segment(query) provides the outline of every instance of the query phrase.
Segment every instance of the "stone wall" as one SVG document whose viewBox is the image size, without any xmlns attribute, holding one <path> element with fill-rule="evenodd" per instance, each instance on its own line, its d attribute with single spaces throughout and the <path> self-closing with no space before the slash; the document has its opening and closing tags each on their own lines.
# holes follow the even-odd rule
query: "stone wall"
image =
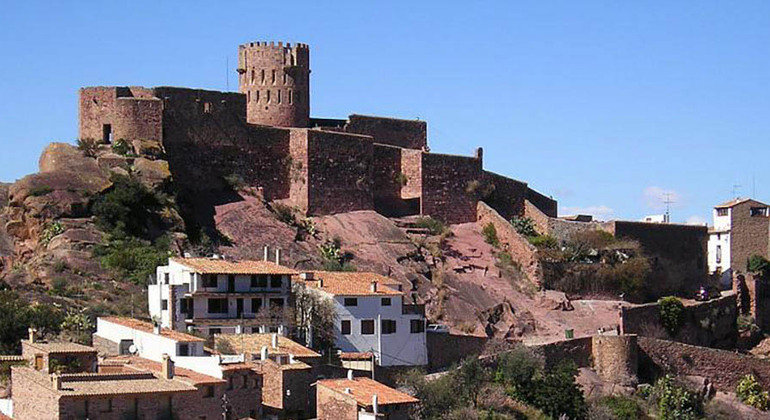
<svg viewBox="0 0 770 420">
<path fill-rule="evenodd" d="M 411 149 L 421 150 L 427 146 L 427 122 L 418 120 L 409 120 L 360 115 L 349 115 L 348 123 L 345 127 L 346 132 L 367 135 L 373 137 L 375 142 L 388 145 Z"/>
<path fill-rule="evenodd" d="M 153 96 L 150 89 L 139 87 L 92 87 L 80 89 L 79 109 L 79 138 L 83 139 L 88 138 L 99 140 L 105 140 L 105 126 L 109 125 L 113 142 L 118 139 L 137 139 L 157 141 L 162 140 L 162 119 L 163 105 L 160 99 Z"/>
<path fill-rule="evenodd" d="M 427 367 L 432 371 L 447 367 L 459 362 L 470 355 L 480 355 L 486 345 L 490 341 L 487 337 L 464 335 L 448 334 L 428 333 L 426 336 L 429 366 Z"/>
<path fill-rule="evenodd" d="M 746 273 L 749 258 L 753 255 L 760 255 L 766 258 L 770 257 L 770 217 L 759 215 L 751 216 L 751 207 L 766 207 L 766 205 L 753 200 L 749 200 L 736 205 L 731 208 L 730 251 L 730 267 L 734 271 Z"/>
<path fill-rule="evenodd" d="M 422 192 L 421 213 L 443 221 L 448 224 L 465 223 L 476 221 L 476 204 L 478 199 L 472 189 L 473 183 L 478 183 L 481 178 L 482 163 L 481 158 L 425 153 L 422 156 Z"/>
<path fill-rule="evenodd" d="M 701 376 L 709 379 L 716 389 L 726 392 L 734 392 L 740 378 L 748 374 L 753 374 L 766 390 L 770 385 L 770 365 L 768 361 L 730 351 L 700 347 L 664 340 L 647 337 L 638 337 L 640 363 L 639 372 L 642 379 L 651 380 L 657 375 L 664 373 L 671 373 L 677 375 L 688 375 Z"/>
<path fill-rule="evenodd" d="M 376 212 L 387 215 L 397 214 L 401 203 L 401 196 L 402 184 L 400 180 L 404 176 L 401 169 L 402 158 L 401 154 L 403 149 L 397 147 L 374 143 L 373 148 L 372 171 L 373 196 Z"/>
<path fill-rule="evenodd" d="M 545 214 L 550 217 L 554 217 L 554 218 L 558 216 L 557 201 L 538 192 L 528 187 L 526 199 L 532 203 L 536 207 Z"/>
<path fill-rule="evenodd" d="M 512 179 L 487 171 L 483 171 L 484 182 L 489 191 L 483 196 L 483 201 L 496 210 L 501 216 L 507 220 L 524 215 L 526 197 L 528 188 L 526 183 Z"/>
<path fill-rule="evenodd" d="M 405 176 L 406 180 L 406 184 L 402 186 L 401 193 L 401 197 L 404 199 L 409 199 L 420 198 L 422 195 L 422 158 L 423 152 L 419 150 L 403 149 L 401 151 L 401 171 Z"/>
<path fill-rule="evenodd" d="M 628 334 L 665 339 L 671 339 L 675 341 L 699 346 L 719 348 L 733 348 L 737 338 L 737 320 L 736 295 L 731 292 L 724 292 L 724 296 L 708 301 L 689 304 L 685 307 L 685 313 L 682 326 L 675 337 L 671 337 L 660 321 L 659 308 L 658 302 L 632 306 L 625 306 L 621 309 L 620 318 L 621 331 Z"/>
<path fill-rule="evenodd" d="M 513 226 L 505 219 L 500 216 L 495 210 L 483 202 L 478 201 L 478 226 L 483 229 L 487 224 L 491 223 L 495 226 L 498 238 L 501 248 L 512 256 L 513 260 L 519 263 L 523 272 L 527 275 L 529 281 L 538 284 L 542 281 L 542 267 L 538 258 L 537 252 L 537 248 L 530 244 L 528 240 L 517 232 Z"/>
<path fill-rule="evenodd" d="M 18 420 L 33 419 L 57 419 L 59 406 L 58 397 L 52 390 L 53 384 L 45 384 L 38 382 L 36 372 L 29 368 L 25 367 L 11 367 L 12 396 L 14 412 L 14 419 Z"/>
<path fill-rule="evenodd" d="M 754 322 L 764 331 L 770 330 L 770 281 L 766 280 L 755 274 L 748 274 L 746 275 L 733 273 L 732 289 L 736 296 L 739 315 L 746 315 L 754 318 Z"/>
<path fill-rule="evenodd" d="M 556 366 L 561 362 L 565 360 L 571 360 L 579 368 L 592 366 L 592 337 L 580 337 L 582 338 L 568 339 L 548 343 L 528 346 L 533 353 L 541 360 L 546 368 L 551 368 Z"/>
<path fill-rule="evenodd" d="M 609 382 L 630 385 L 635 383 L 637 379 L 638 355 L 637 335 L 600 335 L 592 337 L 592 360 L 593 368 L 599 377 Z"/>
</svg>

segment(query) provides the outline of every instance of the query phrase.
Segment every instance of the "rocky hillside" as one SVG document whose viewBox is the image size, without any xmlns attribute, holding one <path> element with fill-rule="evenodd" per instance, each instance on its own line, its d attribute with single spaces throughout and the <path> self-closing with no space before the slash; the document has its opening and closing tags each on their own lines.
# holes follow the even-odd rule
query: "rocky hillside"
<svg viewBox="0 0 770 420">
<path fill-rule="evenodd" d="M 153 267 L 169 255 L 187 253 L 202 255 L 217 252 L 237 258 L 262 258 L 264 246 L 282 251 L 281 263 L 299 269 L 321 268 L 378 272 L 400 281 L 416 302 L 425 303 L 430 320 L 445 323 L 457 332 L 540 341 L 560 336 L 567 327 L 584 334 L 615 323 L 615 303 L 603 301 L 578 301 L 566 306 L 563 293 L 539 292 L 508 255 L 485 242 L 479 226 L 474 223 L 449 226 L 419 218 L 389 219 L 369 210 L 306 219 L 281 203 L 266 203 L 253 191 L 233 185 L 227 201 L 194 210 L 211 216 L 214 225 L 204 229 L 192 219 L 187 224 L 179 214 L 191 214 L 178 206 L 177 193 L 160 144 L 139 143 L 115 147 L 84 145 L 80 149 L 64 143 L 50 144 L 40 157 L 40 171 L 10 185 L 0 184 L 0 280 L 30 301 L 45 301 L 98 313 L 142 314 L 146 311 L 145 282 Z"/>
</svg>

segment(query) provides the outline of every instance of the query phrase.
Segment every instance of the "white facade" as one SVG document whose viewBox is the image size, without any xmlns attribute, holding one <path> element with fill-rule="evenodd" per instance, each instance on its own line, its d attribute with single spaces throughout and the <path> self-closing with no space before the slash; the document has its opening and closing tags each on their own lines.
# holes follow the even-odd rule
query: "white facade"
<svg viewBox="0 0 770 420">
<path fill-rule="evenodd" d="M 334 301 L 337 317 L 335 328 L 335 342 L 337 347 L 344 352 L 371 352 L 375 355 L 376 363 L 381 366 L 392 366 L 409 365 L 414 366 L 427 365 L 428 361 L 424 315 L 416 311 L 408 312 L 415 306 L 407 305 L 405 312 L 403 304 L 403 295 L 390 295 L 356 296 L 332 295 L 322 292 Z"/>
<path fill-rule="evenodd" d="M 159 362 L 163 360 L 162 355 L 167 354 L 173 358 L 183 356 L 202 356 L 204 353 L 203 341 L 183 341 L 172 338 L 166 335 L 158 334 L 134 328 L 103 318 L 97 318 L 97 330 L 95 335 L 115 343 L 124 344 L 121 346 L 127 350 L 130 345 L 135 345 L 136 353 L 142 357 Z"/>
<path fill-rule="evenodd" d="M 731 217 L 733 209 L 729 207 L 719 207 L 712 210 L 712 214 L 714 226 L 709 232 L 708 249 L 708 265 L 709 273 L 713 274 L 718 271 L 723 274 L 720 281 L 723 286 L 729 285 L 732 281 L 730 243 L 731 221 Z"/>
<path fill-rule="evenodd" d="M 666 214 L 659 214 L 657 215 L 650 215 L 646 216 L 642 219 L 640 221 L 648 223 L 662 223 L 664 224 L 669 223 L 669 216 Z"/>
<path fill-rule="evenodd" d="M 279 326 L 262 324 L 255 320 L 260 312 L 265 313 L 272 308 L 284 308 L 290 303 L 291 281 L 290 276 L 285 274 L 204 274 L 180 260 L 171 259 L 168 266 L 159 266 L 156 270 L 156 282 L 148 287 L 149 314 L 165 327 L 180 331 L 196 331 L 204 334 L 227 333 L 271 332 L 279 330 Z"/>
</svg>

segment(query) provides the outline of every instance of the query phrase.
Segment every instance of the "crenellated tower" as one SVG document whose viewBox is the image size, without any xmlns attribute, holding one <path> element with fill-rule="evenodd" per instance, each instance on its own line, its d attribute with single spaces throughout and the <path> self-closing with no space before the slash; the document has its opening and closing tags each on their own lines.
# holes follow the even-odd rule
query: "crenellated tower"
<svg viewBox="0 0 770 420">
<path fill-rule="evenodd" d="M 280 42 L 253 42 L 239 46 L 239 58 L 237 71 L 239 75 L 239 91 L 247 96 L 247 119 L 248 123 L 284 127 L 307 127 L 309 123 L 309 77 L 310 73 L 309 60 L 309 48 L 307 44 L 292 44 Z"/>
</svg>

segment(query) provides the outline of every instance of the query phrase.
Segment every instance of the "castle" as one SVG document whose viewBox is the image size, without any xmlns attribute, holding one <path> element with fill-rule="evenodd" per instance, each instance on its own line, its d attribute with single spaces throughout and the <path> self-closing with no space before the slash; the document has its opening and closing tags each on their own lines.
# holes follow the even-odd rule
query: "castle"
<svg viewBox="0 0 770 420">
<path fill-rule="evenodd" d="M 79 137 L 111 142 L 119 140 L 130 142 L 139 140 L 160 143 L 165 151 L 174 180 L 182 195 L 221 203 L 221 191 L 233 190 L 227 180 L 238 179 L 243 185 L 260 190 L 266 200 L 284 202 L 309 215 L 320 215 L 361 210 L 374 210 L 386 216 L 427 215 L 451 224 L 477 221 L 477 202 L 481 199 L 507 218 L 523 214 L 526 199 L 548 216 L 557 217 L 557 202 L 531 189 L 526 183 L 483 170 L 482 148 L 472 156 L 455 156 L 428 152 L 427 125 L 424 121 L 353 115 L 346 120 L 310 118 L 310 53 L 307 44 L 254 42 L 239 46 L 239 93 L 170 87 L 89 87 L 80 89 Z"/>
</svg>

